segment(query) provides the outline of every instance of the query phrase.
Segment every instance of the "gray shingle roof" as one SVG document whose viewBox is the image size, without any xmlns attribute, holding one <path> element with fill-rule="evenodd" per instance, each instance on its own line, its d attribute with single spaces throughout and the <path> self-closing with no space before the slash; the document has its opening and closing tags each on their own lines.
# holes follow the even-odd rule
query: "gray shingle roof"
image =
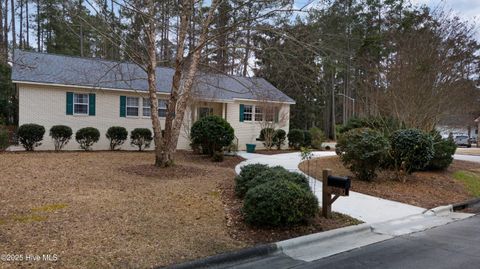
<svg viewBox="0 0 480 269">
<path fill-rule="evenodd" d="M 16 50 L 14 56 L 12 75 L 12 80 L 18 82 L 29 82 L 49 84 L 59 84 L 111 89 L 124 90 L 147 91 L 147 82 L 145 72 L 135 64 L 90 58 L 84 58 Z M 265 80 L 261 78 L 251 78 L 213 74 L 200 73 L 196 78 L 194 91 L 197 98 L 220 100 L 248 99 L 266 101 L 274 101 L 294 103 L 294 100 L 289 97 Z M 157 92 L 169 93 L 171 88 L 174 69 L 170 68 L 158 67 L 156 71 L 157 79 Z"/>
</svg>

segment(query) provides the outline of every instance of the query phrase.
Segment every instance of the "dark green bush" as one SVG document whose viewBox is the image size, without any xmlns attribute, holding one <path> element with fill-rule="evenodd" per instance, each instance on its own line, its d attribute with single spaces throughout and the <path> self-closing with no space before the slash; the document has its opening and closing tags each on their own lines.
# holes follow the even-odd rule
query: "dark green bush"
<svg viewBox="0 0 480 269">
<path fill-rule="evenodd" d="M 99 130 L 93 127 L 86 127 L 78 130 L 75 135 L 75 140 L 80 144 L 80 148 L 86 151 L 87 151 L 91 150 L 91 146 L 98 141 L 100 137 L 100 133 Z"/>
<path fill-rule="evenodd" d="M 131 131 L 130 137 L 131 141 L 130 142 L 132 146 L 134 146 L 138 147 L 139 151 L 141 151 L 145 149 L 150 147 L 151 142 L 153 139 L 151 130 L 146 128 L 135 128 L 135 129 Z"/>
<path fill-rule="evenodd" d="M 253 180 L 253 178 L 264 171 L 269 169 L 268 165 L 256 163 L 255 164 L 251 164 L 243 166 L 241 169 L 240 173 L 235 179 L 235 191 L 238 197 L 243 197 L 247 191 L 247 185 L 249 181 Z"/>
<path fill-rule="evenodd" d="M 274 140 L 275 130 L 272 128 L 265 128 L 260 131 L 259 140 L 264 142 L 263 143 L 263 144 L 266 148 L 267 149 L 271 149 L 274 145 Z"/>
<path fill-rule="evenodd" d="M 382 161 L 388 153 L 389 147 L 389 143 L 388 141 L 381 132 L 367 128 L 359 128 L 357 129 L 353 129 L 341 135 L 337 141 L 336 151 L 344 165 L 349 169 L 361 180 L 371 180 L 376 177 L 376 170 L 379 168 Z"/>
<path fill-rule="evenodd" d="M 128 136 L 128 132 L 125 127 L 114 126 L 112 127 L 111 127 L 107 130 L 106 135 L 107 139 L 109 139 L 110 143 L 110 150 L 116 150 L 116 148 L 122 145 L 126 141 Z"/>
<path fill-rule="evenodd" d="M 417 129 L 402 129 L 404 130 L 399 130 L 393 133 L 391 137 L 391 154 L 397 169 L 403 169 L 405 172 L 410 173 L 416 171 L 425 169 L 434 156 L 434 151 L 433 140 L 431 136 Z"/>
<path fill-rule="evenodd" d="M 273 143 L 276 147 L 279 151 L 284 144 L 285 144 L 286 136 L 287 136 L 285 131 L 282 129 L 277 129 L 274 134 L 273 139 Z"/>
<path fill-rule="evenodd" d="M 278 167 L 273 167 L 266 170 L 257 175 L 250 181 L 246 183 L 246 189 L 247 191 L 255 187 L 270 181 L 287 180 L 295 183 L 306 190 L 310 190 L 309 183 L 307 177 L 299 173 L 294 172 L 290 172 L 281 166 L 276 166 Z"/>
<path fill-rule="evenodd" d="M 288 136 L 289 145 L 290 147 L 298 150 L 304 143 L 304 133 L 302 130 L 298 129 L 293 129 L 289 131 Z"/>
<path fill-rule="evenodd" d="M 312 140 L 311 145 L 314 149 L 322 149 L 322 145 L 325 140 L 325 136 L 323 131 L 319 128 L 315 127 L 312 127 L 309 131 Z"/>
<path fill-rule="evenodd" d="M 303 131 L 304 135 L 304 141 L 302 145 L 303 147 L 307 147 L 307 148 L 311 147 L 312 143 L 312 136 L 310 132 L 306 130 Z"/>
<path fill-rule="evenodd" d="M 367 117 L 359 118 L 355 117 L 348 120 L 346 124 L 338 128 L 338 133 L 342 134 L 347 132 L 353 129 L 360 128 L 368 128 L 382 132 L 386 136 L 384 137 L 389 137 L 392 133 L 400 129 L 405 128 L 405 125 L 398 120 L 394 118 L 388 117 Z"/>
<path fill-rule="evenodd" d="M 52 126 L 49 132 L 50 135 L 54 141 L 55 151 L 60 151 L 70 140 L 73 134 L 73 132 L 71 128 L 67 126 L 63 125 L 54 125 L 56 126 Z"/>
<path fill-rule="evenodd" d="M 457 148 L 457 146 L 454 141 L 452 137 L 445 138 L 444 140 L 438 132 L 433 132 L 431 135 L 433 140 L 434 146 L 434 154 L 427 167 L 428 170 L 441 170 L 445 169 L 449 167 L 453 160 L 453 156 Z"/>
<path fill-rule="evenodd" d="M 195 122 L 192 127 L 190 132 L 192 143 L 195 145 L 200 145 L 202 148 L 202 152 L 211 156 L 217 151 L 222 151 L 224 147 L 228 147 L 232 142 L 234 138 L 234 130 L 228 122 L 224 119 L 218 116 L 214 115 L 205 117 Z"/>
<path fill-rule="evenodd" d="M 249 190 L 246 194 L 243 209 L 244 216 L 246 221 L 251 224 L 263 226 L 287 226 L 304 223 L 313 218 L 318 213 L 318 200 L 310 190 L 306 190 L 297 184 L 287 180 L 268 181 L 267 182 Z"/>
<path fill-rule="evenodd" d="M 8 130 L 5 129 L 0 126 L 0 151 L 3 151 L 8 148 L 9 144 L 9 135 Z"/>
<path fill-rule="evenodd" d="M 43 139 L 43 137 L 45 133 L 45 129 L 43 126 L 36 124 L 25 124 L 21 126 L 20 126 L 17 131 L 17 136 L 18 140 L 23 146 L 27 151 L 33 151 L 35 147 L 40 146 Z"/>
</svg>

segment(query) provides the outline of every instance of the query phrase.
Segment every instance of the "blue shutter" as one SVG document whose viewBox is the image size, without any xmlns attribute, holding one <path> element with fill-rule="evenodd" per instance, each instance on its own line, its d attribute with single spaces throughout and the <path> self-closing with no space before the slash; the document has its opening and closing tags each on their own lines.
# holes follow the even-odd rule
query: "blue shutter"
<svg viewBox="0 0 480 269">
<path fill-rule="evenodd" d="M 126 96 L 120 96 L 120 117 L 126 117 Z"/>
<path fill-rule="evenodd" d="M 240 104 L 240 116 L 239 120 L 240 122 L 244 122 L 244 104 Z"/>
<path fill-rule="evenodd" d="M 73 115 L 73 92 L 67 92 L 66 95 L 66 115 Z"/>
<path fill-rule="evenodd" d="M 279 121 L 279 108 L 275 107 L 274 109 L 275 117 L 275 123 L 278 123 Z"/>
<path fill-rule="evenodd" d="M 89 95 L 89 115 L 91 116 L 95 116 L 96 112 L 96 98 L 95 94 L 91 93 Z"/>
</svg>

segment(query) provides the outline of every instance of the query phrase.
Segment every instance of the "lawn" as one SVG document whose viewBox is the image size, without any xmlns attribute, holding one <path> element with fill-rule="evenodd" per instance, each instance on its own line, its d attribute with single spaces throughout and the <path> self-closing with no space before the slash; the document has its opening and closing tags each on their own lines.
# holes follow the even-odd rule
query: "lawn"
<svg viewBox="0 0 480 269">
<path fill-rule="evenodd" d="M 182 153 L 177 154 L 177 167 L 164 170 L 153 168 L 154 154 L 148 153 L 122 152 L 34 153 L 0 154 L 0 184 L 2 188 L 0 195 L 0 254 L 55 254 L 60 257 L 54 266 L 60 268 L 123 268 L 138 267 L 142 268 L 163 265 L 245 247 L 246 243 L 232 239 L 226 226 L 224 206 L 220 197 L 219 183 L 226 180 L 233 180 L 234 174 L 232 167 L 242 159 L 228 157 L 223 164 L 213 163 L 201 156 Z M 32 265 L 45 268 L 50 264 L 38 262 Z M 0 267 L 12 265 L 16 264 L 2 263 Z"/>
<path fill-rule="evenodd" d="M 344 167 L 337 156 L 321 158 L 314 159 L 308 162 L 303 162 L 300 166 L 301 170 L 321 180 L 321 174 L 323 169 L 332 169 L 334 175 L 349 176 L 352 180 L 352 190 L 358 192 L 414 205 L 426 208 L 432 208 L 437 206 L 460 202 L 479 196 L 480 196 L 480 165 L 470 162 L 459 161 L 455 160 L 451 166 L 445 171 L 440 171 L 416 172 L 406 177 L 406 183 L 402 182 L 394 172 L 388 171 L 379 172 L 377 178 L 371 182 L 367 182 L 356 179 L 350 171 Z"/>
<path fill-rule="evenodd" d="M 33 267 L 40 268 L 54 267 L 63 268 L 143 268 L 171 264 L 264 243 L 359 223 L 348 217 L 337 214 L 329 220 L 318 217 L 307 225 L 288 229 L 258 229 L 245 224 L 241 215 L 241 201 L 234 196 L 234 166 L 243 160 L 239 157 L 226 157 L 224 163 L 213 163 L 206 157 L 185 152 L 177 152 L 176 167 L 162 170 L 153 166 L 154 153 L 122 152 L 37 152 L 33 153 L 0 153 L 0 185 L 2 189 L 0 196 L 0 254 L 57 255 L 58 259 L 54 264 L 50 262 L 29 262 Z M 26 266 L 26 262 L 12 263 L 0 261 L 0 268 L 17 268 Z"/>
</svg>

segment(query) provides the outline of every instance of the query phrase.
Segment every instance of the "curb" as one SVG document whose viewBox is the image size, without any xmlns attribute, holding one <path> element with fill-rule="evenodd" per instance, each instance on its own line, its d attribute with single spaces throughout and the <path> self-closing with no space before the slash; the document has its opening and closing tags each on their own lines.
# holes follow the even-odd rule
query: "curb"
<svg viewBox="0 0 480 269">
<path fill-rule="evenodd" d="M 361 224 L 332 230 L 294 238 L 282 241 L 276 243 L 277 247 L 281 250 L 287 250 L 302 247 L 318 241 L 330 240 L 333 238 L 340 237 L 356 233 L 359 233 L 372 230 L 370 224 L 365 223 Z"/>
<path fill-rule="evenodd" d="M 430 209 L 425 210 L 422 214 L 427 215 L 431 214 L 436 215 L 437 215 L 445 213 L 453 212 L 453 206 L 451 205 L 444 205 L 446 206 L 441 206 Z"/>
<path fill-rule="evenodd" d="M 272 244 L 259 245 L 253 247 L 225 253 L 220 254 L 204 258 L 170 266 L 162 267 L 155 267 L 158 268 L 172 269 L 209 268 L 230 265 L 240 261 L 245 261 L 266 256 L 277 253 L 278 249 L 277 245 L 274 243 Z"/>
<path fill-rule="evenodd" d="M 452 205 L 453 211 L 458 211 L 466 209 L 471 207 L 477 204 L 480 204 L 480 198 L 475 198 L 477 199 L 474 199 L 459 203 L 455 204 Z"/>
</svg>

